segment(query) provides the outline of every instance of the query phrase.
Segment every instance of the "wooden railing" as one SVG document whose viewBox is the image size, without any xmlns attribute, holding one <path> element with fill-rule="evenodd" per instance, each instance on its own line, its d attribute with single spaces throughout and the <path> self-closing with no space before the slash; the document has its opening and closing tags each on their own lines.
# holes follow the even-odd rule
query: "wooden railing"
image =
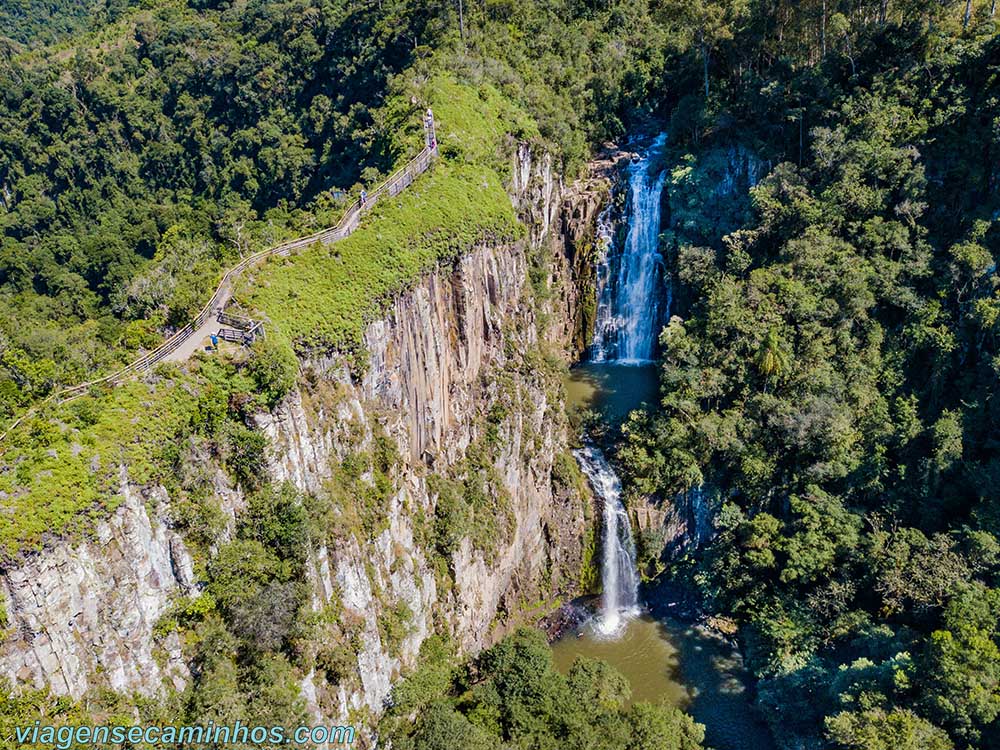
<svg viewBox="0 0 1000 750">
<path fill-rule="evenodd" d="M 257 322 L 252 319 L 244 316 L 234 315 L 223 312 L 219 312 L 217 316 L 217 322 L 242 330 L 245 330 L 253 326 Z"/>
<path fill-rule="evenodd" d="M 65 403 L 81 396 L 95 386 L 115 384 L 138 374 L 145 373 L 180 347 L 213 316 L 221 315 L 231 296 L 235 279 L 245 270 L 272 256 L 284 256 L 317 243 L 329 244 L 345 238 L 357 228 L 361 217 L 383 198 L 396 196 L 412 183 L 416 177 L 428 169 L 438 151 L 433 119 L 429 115 L 424 122 L 426 134 L 425 146 L 418 155 L 390 176 L 376 189 L 353 203 L 335 226 L 258 252 L 244 258 L 226 272 L 212 296 L 191 322 L 174 333 L 160 346 L 113 373 L 54 392 L 30 408 L 7 427 L 0 437 L 0 444 L 23 421 L 49 403 Z"/>
<path fill-rule="evenodd" d="M 251 344 L 259 338 L 264 338 L 264 329 L 263 324 L 259 322 L 255 322 L 252 326 L 246 329 L 240 328 L 230 328 L 222 327 L 217 330 L 217 334 L 218 338 L 228 342 L 246 345 Z"/>
</svg>

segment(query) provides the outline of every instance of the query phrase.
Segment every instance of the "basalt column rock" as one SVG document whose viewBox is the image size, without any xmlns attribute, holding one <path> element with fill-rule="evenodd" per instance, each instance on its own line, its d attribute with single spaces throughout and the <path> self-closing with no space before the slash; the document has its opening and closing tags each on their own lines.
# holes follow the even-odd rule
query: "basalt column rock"
<svg viewBox="0 0 1000 750">
<path fill-rule="evenodd" d="M 576 290 L 580 251 L 605 194 L 598 188 L 565 187 L 546 153 L 524 146 L 513 148 L 510 197 L 527 228 L 525 238 L 515 243 L 477 246 L 454 264 L 429 274 L 395 299 L 385 315 L 366 326 L 364 362 L 331 352 L 303 359 L 299 384 L 274 410 L 256 416 L 257 427 L 270 438 L 268 480 L 293 483 L 304 495 L 321 496 L 346 458 L 387 442 L 393 455 L 390 492 L 379 512 L 375 531 L 316 541 L 305 566 L 314 610 L 336 606 L 344 630 L 352 636 L 335 645 L 350 652 L 351 673 L 333 683 L 318 669 L 302 668 L 302 692 L 317 719 L 344 722 L 358 711 L 379 714 L 395 680 L 417 661 L 421 644 L 433 633 L 448 634 L 467 654 L 487 646 L 519 623 L 535 621 L 577 590 L 582 561 L 585 499 L 553 479 L 553 462 L 567 453 L 569 441 L 556 359 L 569 360 L 580 302 Z M 203 586 L 184 541 L 171 525 L 171 497 L 163 487 L 137 487 L 122 471 L 122 503 L 89 540 L 49 540 L 44 550 L 0 572 L 0 595 L 10 624 L 0 644 L 0 677 L 77 697 L 96 687 L 155 695 L 188 683 L 191 674 L 176 633 L 162 637 L 155 626 L 179 598 L 199 596 Z M 498 511 L 497 534 L 486 542 L 463 538 L 444 560 L 430 537 L 439 496 L 433 478 L 460 477 L 471 449 L 489 457 L 476 471 L 487 473 Z M 244 498 L 206 454 L 203 467 L 214 476 L 214 495 L 229 522 L 227 539 Z"/>
</svg>

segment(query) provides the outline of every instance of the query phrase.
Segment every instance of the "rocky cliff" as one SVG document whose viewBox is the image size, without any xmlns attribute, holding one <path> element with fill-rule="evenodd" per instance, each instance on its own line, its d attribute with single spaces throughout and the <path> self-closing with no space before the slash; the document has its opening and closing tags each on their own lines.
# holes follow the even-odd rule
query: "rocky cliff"
<svg viewBox="0 0 1000 750">
<path fill-rule="evenodd" d="M 557 385 L 547 373 L 525 369 L 524 354 L 540 351 L 532 304 L 525 302 L 527 263 L 524 246 L 479 249 L 464 257 L 450 274 L 435 274 L 395 303 L 392 315 L 371 325 L 365 335 L 371 363 L 363 379 L 354 383 L 337 357 L 310 362 L 318 386 L 312 392 L 296 391 L 276 412 L 260 417 L 260 426 L 275 447 L 272 474 L 278 480 L 288 480 L 307 492 L 320 493 L 333 468 L 353 451 L 368 451 L 379 433 L 389 436 L 399 451 L 388 518 L 379 535 L 365 544 L 352 537 L 318 548 L 313 565 L 317 609 L 334 596 L 357 622 L 360 691 L 308 684 L 307 694 L 317 693 L 322 714 L 344 716 L 352 707 L 378 710 L 399 670 L 414 663 L 421 643 L 436 627 L 449 633 L 467 651 L 477 650 L 497 636 L 529 606 L 541 602 L 543 610 L 575 588 L 579 571 L 584 519 L 582 499 L 553 491 L 552 463 L 568 440 Z M 505 535 L 493 549 L 479 549 L 466 537 L 452 556 L 450 581 L 443 582 L 434 570 L 433 552 L 421 544 L 421 518 L 433 517 L 436 498 L 429 476 L 448 476 L 489 430 L 495 431 L 490 461 L 500 481 L 493 490 L 507 499 L 512 518 Z M 384 610 L 403 604 L 410 614 L 406 635 L 394 654 L 384 644 L 378 621 Z M 323 383 L 335 385 L 334 398 L 322 398 Z"/>
<path fill-rule="evenodd" d="M 176 688 L 183 688 L 189 676 L 176 635 L 161 644 L 166 659 L 154 659 L 152 630 L 174 595 L 195 593 L 196 584 L 191 561 L 182 539 L 170 529 L 166 518 L 148 515 L 139 491 L 129 483 L 123 471 L 122 490 L 124 501 L 112 518 L 99 522 L 94 541 L 77 545 L 57 544 L 19 567 L 4 571 L 0 584 L 0 591 L 4 595 L 9 626 L 0 655 L 0 669 L 14 681 L 50 687 L 53 692 L 79 697 L 97 683 L 122 691 L 157 692 L 167 678 Z"/>
<path fill-rule="evenodd" d="M 416 660 L 421 643 L 433 632 L 449 633 L 466 652 L 483 647 L 516 623 L 543 615 L 578 586 L 587 500 L 553 479 L 553 464 L 566 452 L 568 437 L 561 398 L 560 362 L 569 358 L 581 314 L 575 279 L 580 253 L 602 194 L 599 189 L 565 189 L 554 173 L 550 159 L 521 146 L 514 155 L 510 194 L 528 230 L 524 241 L 476 247 L 453 267 L 440 269 L 397 298 L 389 313 L 366 330 L 367 363 L 360 374 L 334 353 L 303 360 L 299 385 L 274 410 L 257 416 L 257 427 L 270 438 L 270 479 L 290 482 L 306 495 L 328 494 L 342 462 L 387 440 L 395 459 L 389 475 L 391 497 L 374 533 L 367 535 L 352 530 L 315 541 L 307 566 L 314 610 L 336 605 L 349 627 L 354 673 L 332 682 L 312 668 L 301 675 L 303 692 L 315 716 L 344 720 L 352 710 L 379 712 L 395 678 Z M 1 572 L 0 587 L 10 624 L 0 647 L 0 672 L 15 681 L 78 697 L 97 686 L 152 695 L 169 686 L 181 689 L 191 677 L 178 636 L 157 634 L 155 625 L 179 597 L 197 595 L 201 583 L 184 540 L 172 527 L 169 493 L 162 487 L 136 487 L 122 466 L 121 487 L 125 501 L 87 541 L 50 541 L 45 551 Z M 478 473 L 499 510 L 495 539 L 462 538 L 443 565 L 426 532 L 444 483 Z M 213 468 L 215 497 L 232 522 L 244 499 L 222 470 Z M 401 637 L 388 644 L 384 624 L 389 613 L 407 612 Z"/>
</svg>

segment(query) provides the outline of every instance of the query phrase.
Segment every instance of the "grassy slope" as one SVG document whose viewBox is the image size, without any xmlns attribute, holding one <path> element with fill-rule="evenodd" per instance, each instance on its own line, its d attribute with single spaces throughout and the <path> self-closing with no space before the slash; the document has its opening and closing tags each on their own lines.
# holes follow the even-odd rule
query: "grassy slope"
<svg viewBox="0 0 1000 750">
<path fill-rule="evenodd" d="M 500 242 L 518 237 L 523 232 L 500 180 L 504 162 L 497 159 L 498 145 L 512 124 L 521 135 L 537 135 L 537 131 L 491 87 L 474 90 L 441 76 L 431 83 L 426 94 L 434 106 L 443 160 L 401 195 L 377 205 L 365 225 L 345 240 L 326 247 L 316 246 L 290 258 L 277 258 L 245 281 L 238 297 L 263 314 L 272 325 L 301 348 L 353 348 L 360 344 L 364 324 L 375 316 L 385 301 L 438 263 L 450 262 L 480 241 Z"/>
<path fill-rule="evenodd" d="M 253 280 L 247 279 L 240 297 L 266 314 L 268 321 L 298 344 L 312 348 L 351 347 L 359 344 L 363 323 L 379 308 L 377 304 L 440 261 L 448 261 L 484 238 L 511 239 L 520 231 L 508 199 L 495 172 L 467 165 L 441 164 L 397 199 L 377 206 L 372 220 L 349 238 L 334 245 L 310 248 L 297 256 L 279 259 L 262 268 Z"/>
<path fill-rule="evenodd" d="M 491 89 L 475 90 L 440 77 L 426 87 L 440 125 L 440 140 L 444 159 L 400 196 L 379 206 L 352 237 L 333 246 L 311 249 L 258 270 L 255 286 L 244 291 L 244 302 L 264 313 L 281 334 L 304 345 L 353 347 L 360 343 L 364 322 L 377 316 L 382 304 L 439 262 L 451 260 L 485 238 L 510 238 L 522 232 L 502 186 L 500 144 L 507 131 L 524 138 L 538 135 L 529 121 Z M 182 372 L 171 367 L 153 382 L 133 382 L 47 411 L 14 431 L 0 459 L 0 558 L 8 559 L 40 547 L 46 535 L 85 533 L 120 504 L 118 470 L 124 463 L 133 482 L 142 485 L 170 482 L 178 443 L 188 434 L 209 387 L 232 393 L 249 387 L 213 362 L 194 362 Z M 416 132 L 411 128 L 407 141 L 412 146 Z"/>
<path fill-rule="evenodd" d="M 30 420 L 10 437 L 11 444 L 0 460 L 0 492 L 3 496 L 0 518 L 0 554 L 6 557 L 39 547 L 45 533 L 62 534 L 90 526 L 94 520 L 112 511 L 120 503 L 118 466 L 125 463 L 133 480 L 142 483 L 158 481 L 162 476 L 164 447 L 173 443 L 189 423 L 196 399 L 192 389 L 185 387 L 192 377 L 163 380 L 154 385 L 137 382 L 125 384 L 102 396 L 84 398 Z"/>
</svg>

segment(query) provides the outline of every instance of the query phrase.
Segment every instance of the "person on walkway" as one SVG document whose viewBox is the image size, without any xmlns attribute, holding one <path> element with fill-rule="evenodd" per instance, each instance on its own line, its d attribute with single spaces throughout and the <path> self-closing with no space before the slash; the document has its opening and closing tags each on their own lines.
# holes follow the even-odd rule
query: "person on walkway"
<svg viewBox="0 0 1000 750">
<path fill-rule="evenodd" d="M 210 334 L 210 338 L 212 347 L 215 351 L 218 351 L 219 340 L 217 335 L 213 333 L 214 334 Z"/>
<path fill-rule="evenodd" d="M 424 123 L 427 139 L 427 146 L 431 151 L 435 151 L 437 146 L 434 125 L 433 114 L 431 108 L 428 108 L 424 118 Z"/>
<path fill-rule="evenodd" d="M 362 189 L 360 195 L 360 204 L 363 208 L 367 202 L 367 194 L 366 190 Z"/>
</svg>

